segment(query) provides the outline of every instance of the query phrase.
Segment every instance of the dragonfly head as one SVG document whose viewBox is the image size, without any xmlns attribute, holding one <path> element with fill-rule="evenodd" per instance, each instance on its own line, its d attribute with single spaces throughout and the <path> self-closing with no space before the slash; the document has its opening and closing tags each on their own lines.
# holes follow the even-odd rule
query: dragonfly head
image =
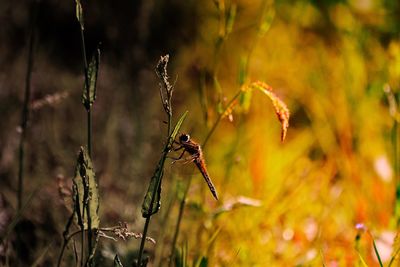
<svg viewBox="0 0 400 267">
<path fill-rule="evenodd" d="M 186 134 L 182 134 L 179 136 L 179 140 L 182 144 L 182 142 L 188 142 L 190 139 L 190 135 Z"/>
</svg>

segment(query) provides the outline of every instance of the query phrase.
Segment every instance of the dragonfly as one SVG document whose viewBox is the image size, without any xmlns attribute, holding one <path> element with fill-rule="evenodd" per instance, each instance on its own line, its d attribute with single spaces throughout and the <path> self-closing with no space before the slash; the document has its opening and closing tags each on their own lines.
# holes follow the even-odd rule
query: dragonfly
<svg viewBox="0 0 400 267">
<path fill-rule="evenodd" d="M 187 162 L 193 162 L 199 170 L 206 182 L 214 198 L 218 201 L 218 196 L 215 187 L 212 182 L 206 168 L 205 162 L 202 150 L 201 151 L 201 146 L 190 138 L 190 135 L 184 133 L 179 136 L 178 141 L 173 141 L 180 146 L 173 150 L 178 151 L 184 149 L 179 157 L 174 160 L 181 160 L 186 151 L 191 157 Z"/>
</svg>

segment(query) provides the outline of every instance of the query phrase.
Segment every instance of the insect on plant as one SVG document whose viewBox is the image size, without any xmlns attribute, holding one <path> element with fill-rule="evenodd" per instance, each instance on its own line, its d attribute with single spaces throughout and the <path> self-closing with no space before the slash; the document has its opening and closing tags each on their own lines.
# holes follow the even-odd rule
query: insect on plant
<svg viewBox="0 0 400 267">
<path fill-rule="evenodd" d="M 191 141 L 190 135 L 186 134 L 180 134 L 178 141 L 174 141 L 174 143 L 180 145 L 173 150 L 178 151 L 184 149 L 179 157 L 174 160 L 181 160 L 186 151 L 191 157 L 186 162 L 194 162 L 204 178 L 212 194 L 217 201 L 218 199 L 217 192 L 210 178 L 206 168 L 205 162 L 201 148 L 199 144 L 192 140 Z"/>
</svg>

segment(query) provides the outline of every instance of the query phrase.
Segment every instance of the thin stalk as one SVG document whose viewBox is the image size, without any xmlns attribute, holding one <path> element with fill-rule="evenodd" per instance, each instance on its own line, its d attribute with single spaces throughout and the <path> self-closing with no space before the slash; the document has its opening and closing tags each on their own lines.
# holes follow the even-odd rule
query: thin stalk
<svg viewBox="0 0 400 267">
<path fill-rule="evenodd" d="M 150 213 L 146 218 L 146 219 L 142 235 L 138 257 L 138 266 L 141 267 L 141 263 L 143 255 L 148 229 L 150 222 L 152 214 Z M 157 193 L 161 184 L 161 178 L 159 177 L 157 178 L 158 182 L 156 187 L 155 185 L 153 192 L 149 208 L 150 212 L 153 210 L 154 203 L 155 199 L 155 196 Z M 168 136 L 168 141 L 165 148 L 164 149 L 164 153 L 159 163 L 159 168 L 163 168 L 165 163 L 166 158 L 169 151 L 169 138 Z M 159 172 L 161 176 L 163 172 L 162 170 Z"/>
<path fill-rule="evenodd" d="M 234 101 L 239 97 L 242 92 L 240 89 L 232 98 L 228 103 L 226 106 L 226 108 L 219 114 L 217 118 L 207 135 L 204 141 L 203 140 L 202 148 L 204 149 L 210 138 L 215 131 L 221 120 L 224 114 Z"/>
<path fill-rule="evenodd" d="M 383 267 L 384 266 L 382 261 L 378 250 L 374 239 L 372 239 L 373 245 L 374 250 L 375 254 L 377 257 L 379 264 L 380 267 Z"/>
<path fill-rule="evenodd" d="M 166 144 L 163 151 L 163 154 L 158 164 L 158 168 L 160 168 L 159 175 L 157 178 L 158 183 L 154 188 L 149 207 L 150 213 L 146 218 L 142 235 L 139 251 L 137 265 L 141 267 L 143 263 L 141 263 L 143 255 L 148 229 L 152 215 L 151 212 L 153 209 L 155 197 L 161 185 L 161 178 L 163 174 L 164 165 L 168 154 L 170 151 L 172 123 L 172 102 L 173 86 L 169 85 L 168 78 L 166 68 L 168 61 L 169 56 L 162 57 L 162 58 L 157 66 L 156 71 L 157 74 L 164 84 L 164 88 L 166 93 L 166 99 L 165 101 L 162 90 L 162 86 L 160 89 L 160 95 L 164 110 L 167 116 L 167 135 Z M 160 65 L 162 60 L 165 60 L 162 65 Z M 159 67 L 163 67 L 163 70 L 158 69 Z"/>
<path fill-rule="evenodd" d="M 88 149 L 88 153 L 91 159 L 92 157 L 92 113 L 90 107 L 87 111 L 87 138 L 88 142 L 87 143 Z"/>
<path fill-rule="evenodd" d="M 162 261 L 161 259 L 164 253 L 164 249 L 165 247 L 164 242 L 166 231 L 164 230 L 165 231 L 161 231 L 160 235 L 158 238 L 160 244 L 156 252 L 154 267 L 155 266 L 161 267 L 161 263 Z M 162 220 L 161 221 L 160 229 L 167 229 L 169 226 L 170 221 L 168 220 L 171 210 L 174 205 L 176 199 L 175 198 L 175 194 L 172 194 L 170 199 L 169 199 L 167 207 L 164 215 Z"/>
<path fill-rule="evenodd" d="M 185 191 L 184 196 L 181 201 L 180 204 L 178 217 L 177 224 L 175 228 L 175 230 L 172 243 L 171 244 L 171 252 L 169 261 L 168 266 L 171 266 L 172 263 L 174 258 L 174 250 L 176 245 L 180 227 L 183 215 L 184 209 L 186 202 L 186 198 L 187 192 L 190 187 L 191 178 L 190 180 L 189 178 Z"/>
<path fill-rule="evenodd" d="M 145 243 L 147 235 L 148 229 L 152 214 L 149 214 L 146 218 L 145 224 L 143 229 L 138 258 L 138 263 L 139 267 L 141 267 L 141 262 L 143 255 Z M 161 167 L 160 174 L 158 175 L 162 176 L 163 174 L 163 170 L 165 162 L 165 161 L 170 150 L 170 135 L 168 135 L 167 142 L 164 148 L 162 157 L 158 165 L 160 169 Z M 159 176 L 157 179 L 158 181 L 157 185 L 154 187 L 150 204 L 149 209 L 151 212 L 153 209 L 155 198 L 155 196 L 157 193 L 161 184 L 161 179 Z M 170 125 L 171 116 L 168 115 L 168 125 Z M 168 129 L 169 133 L 170 129 Z"/>
<path fill-rule="evenodd" d="M 22 205 L 23 188 L 24 172 L 24 164 L 25 144 L 27 125 L 29 117 L 29 105 L 31 93 L 31 78 L 33 66 L 33 53 L 35 38 L 35 28 L 36 24 L 37 14 L 38 5 L 36 0 L 33 1 L 31 20 L 30 23 L 31 26 L 29 35 L 28 54 L 27 66 L 26 70 L 25 83 L 25 90 L 23 108 L 21 119 L 21 133 L 19 147 L 19 159 L 18 182 L 17 210 L 20 210 Z"/>
<path fill-rule="evenodd" d="M 89 81 L 88 74 L 88 65 L 86 51 L 85 39 L 84 35 L 84 31 L 81 26 L 80 30 L 81 36 L 81 42 L 82 54 L 84 66 L 85 83 L 87 91 L 86 90 L 87 98 L 88 99 L 90 99 Z M 92 156 L 92 126 L 91 111 L 91 107 L 88 107 L 87 110 L 87 139 L 88 153 L 91 158 Z"/>
<path fill-rule="evenodd" d="M 395 187 L 396 185 L 395 191 L 396 189 L 395 196 L 395 214 L 394 214 L 396 226 L 397 225 L 398 227 L 400 222 L 399 217 L 399 207 L 400 187 L 398 165 L 399 165 L 398 160 L 398 124 L 397 120 L 394 120 L 394 123 L 392 129 L 392 137 L 393 157 L 394 172 L 395 178 Z"/>
<path fill-rule="evenodd" d="M 81 267 L 83 266 L 84 256 L 84 250 L 85 236 L 84 227 L 85 209 L 85 204 L 82 205 L 81 223 L 80 225 L 81 229 L 81 254 L 80 265 Z M 85 195 L 86 191 L 85 189 L 84 196 L 83 198 L 85 199 Z"/>
<path fill-rule="evenodd" d="M 150 221 L 151 216 L 147 216 L 146 219 L 144 227 L 142 234 L 142 237 L 140 245 L 139 253 L 138 257 L 138 261 L 137 266 L 141 267 L 141 263 L 144 250 L 145 241 L 147 234 Z M 154 207 L 152 206 L 154 205 L 150 205 L 150 208 Z M 153 204 L 153 200 L 152 203 L 150 204 Z"/>
<path fill-rule="evenodd" d="M 57 267 L 60 267 L 61 265 L 61 263 L 65 249 L 70 239 L 74 234 L 70 235 L 70 237 L 67 237 L 68 232 L 73 220 L 74 214 L 76 212 L 73 212 L 68 220 L 65 230 L 63 234 L 63 244 L 58 258 Z"/>
<path fill-rule="evenodd" d="M 80 27 L 81 39 L 81 43 L 82 53 L 84 68 L 85 81 L 86 89 L 87 99 L 90 99 L 90 93 L 88 73 L 88 64 L 87 59 L 85 39 L 84 35 L 84 31 L 82 27 Z M 89 157 L 92 158 L 92 119 L 91 108 L 89 105 L 87 108 L 86 106 L 87 112 L 87 144 Z M 93 242 L 92 238 L 93 236 L 93 232 L 91 231 L 90 210 L 90 209 L 87 210 L 88 216 L 88 251 L 89 255 L 93 255 Z M 81 232 L 83 232 L 82 237 L 82 256 L 83 254 L 84 246 L 83 241 L 84 243 L 83 237 L 84 239 L 84 231 Z M 89 261 L 89 265 L 91 265 L 91 261 Z"/>
</svg>

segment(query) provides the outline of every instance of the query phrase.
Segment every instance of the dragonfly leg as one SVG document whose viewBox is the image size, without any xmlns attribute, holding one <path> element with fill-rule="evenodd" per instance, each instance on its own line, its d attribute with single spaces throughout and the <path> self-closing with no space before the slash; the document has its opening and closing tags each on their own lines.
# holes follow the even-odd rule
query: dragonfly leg
<svg viewBox="0 0 400 267">
<path fill-rule="evenodd" d="M 197 154 L 193 155 L 191 155 L 191 156 L 185 159 L 184 160 L 183 164 L 186 164 L 194 162 L 197 158 Z"/>
<path fill-rule="evenodd" d="M 181 160 L 183 156 L 186 151 L 185 149 L 184 149 L 178 158 L 169 157 L 174 160 L 172 162 L 171 164 L 173 164 L 177 161 Z M 177 149 L 179 150 L 183 148 L 182 146 L 181 148 Z M 176 149 L 175 151 L 177 151 Z"/>
<path fill-rule="evenodd" d="M 184 148 L 183 146 L 180 146 L 172 149 L 175 151 L 178 151 Z"/>
</svg>

